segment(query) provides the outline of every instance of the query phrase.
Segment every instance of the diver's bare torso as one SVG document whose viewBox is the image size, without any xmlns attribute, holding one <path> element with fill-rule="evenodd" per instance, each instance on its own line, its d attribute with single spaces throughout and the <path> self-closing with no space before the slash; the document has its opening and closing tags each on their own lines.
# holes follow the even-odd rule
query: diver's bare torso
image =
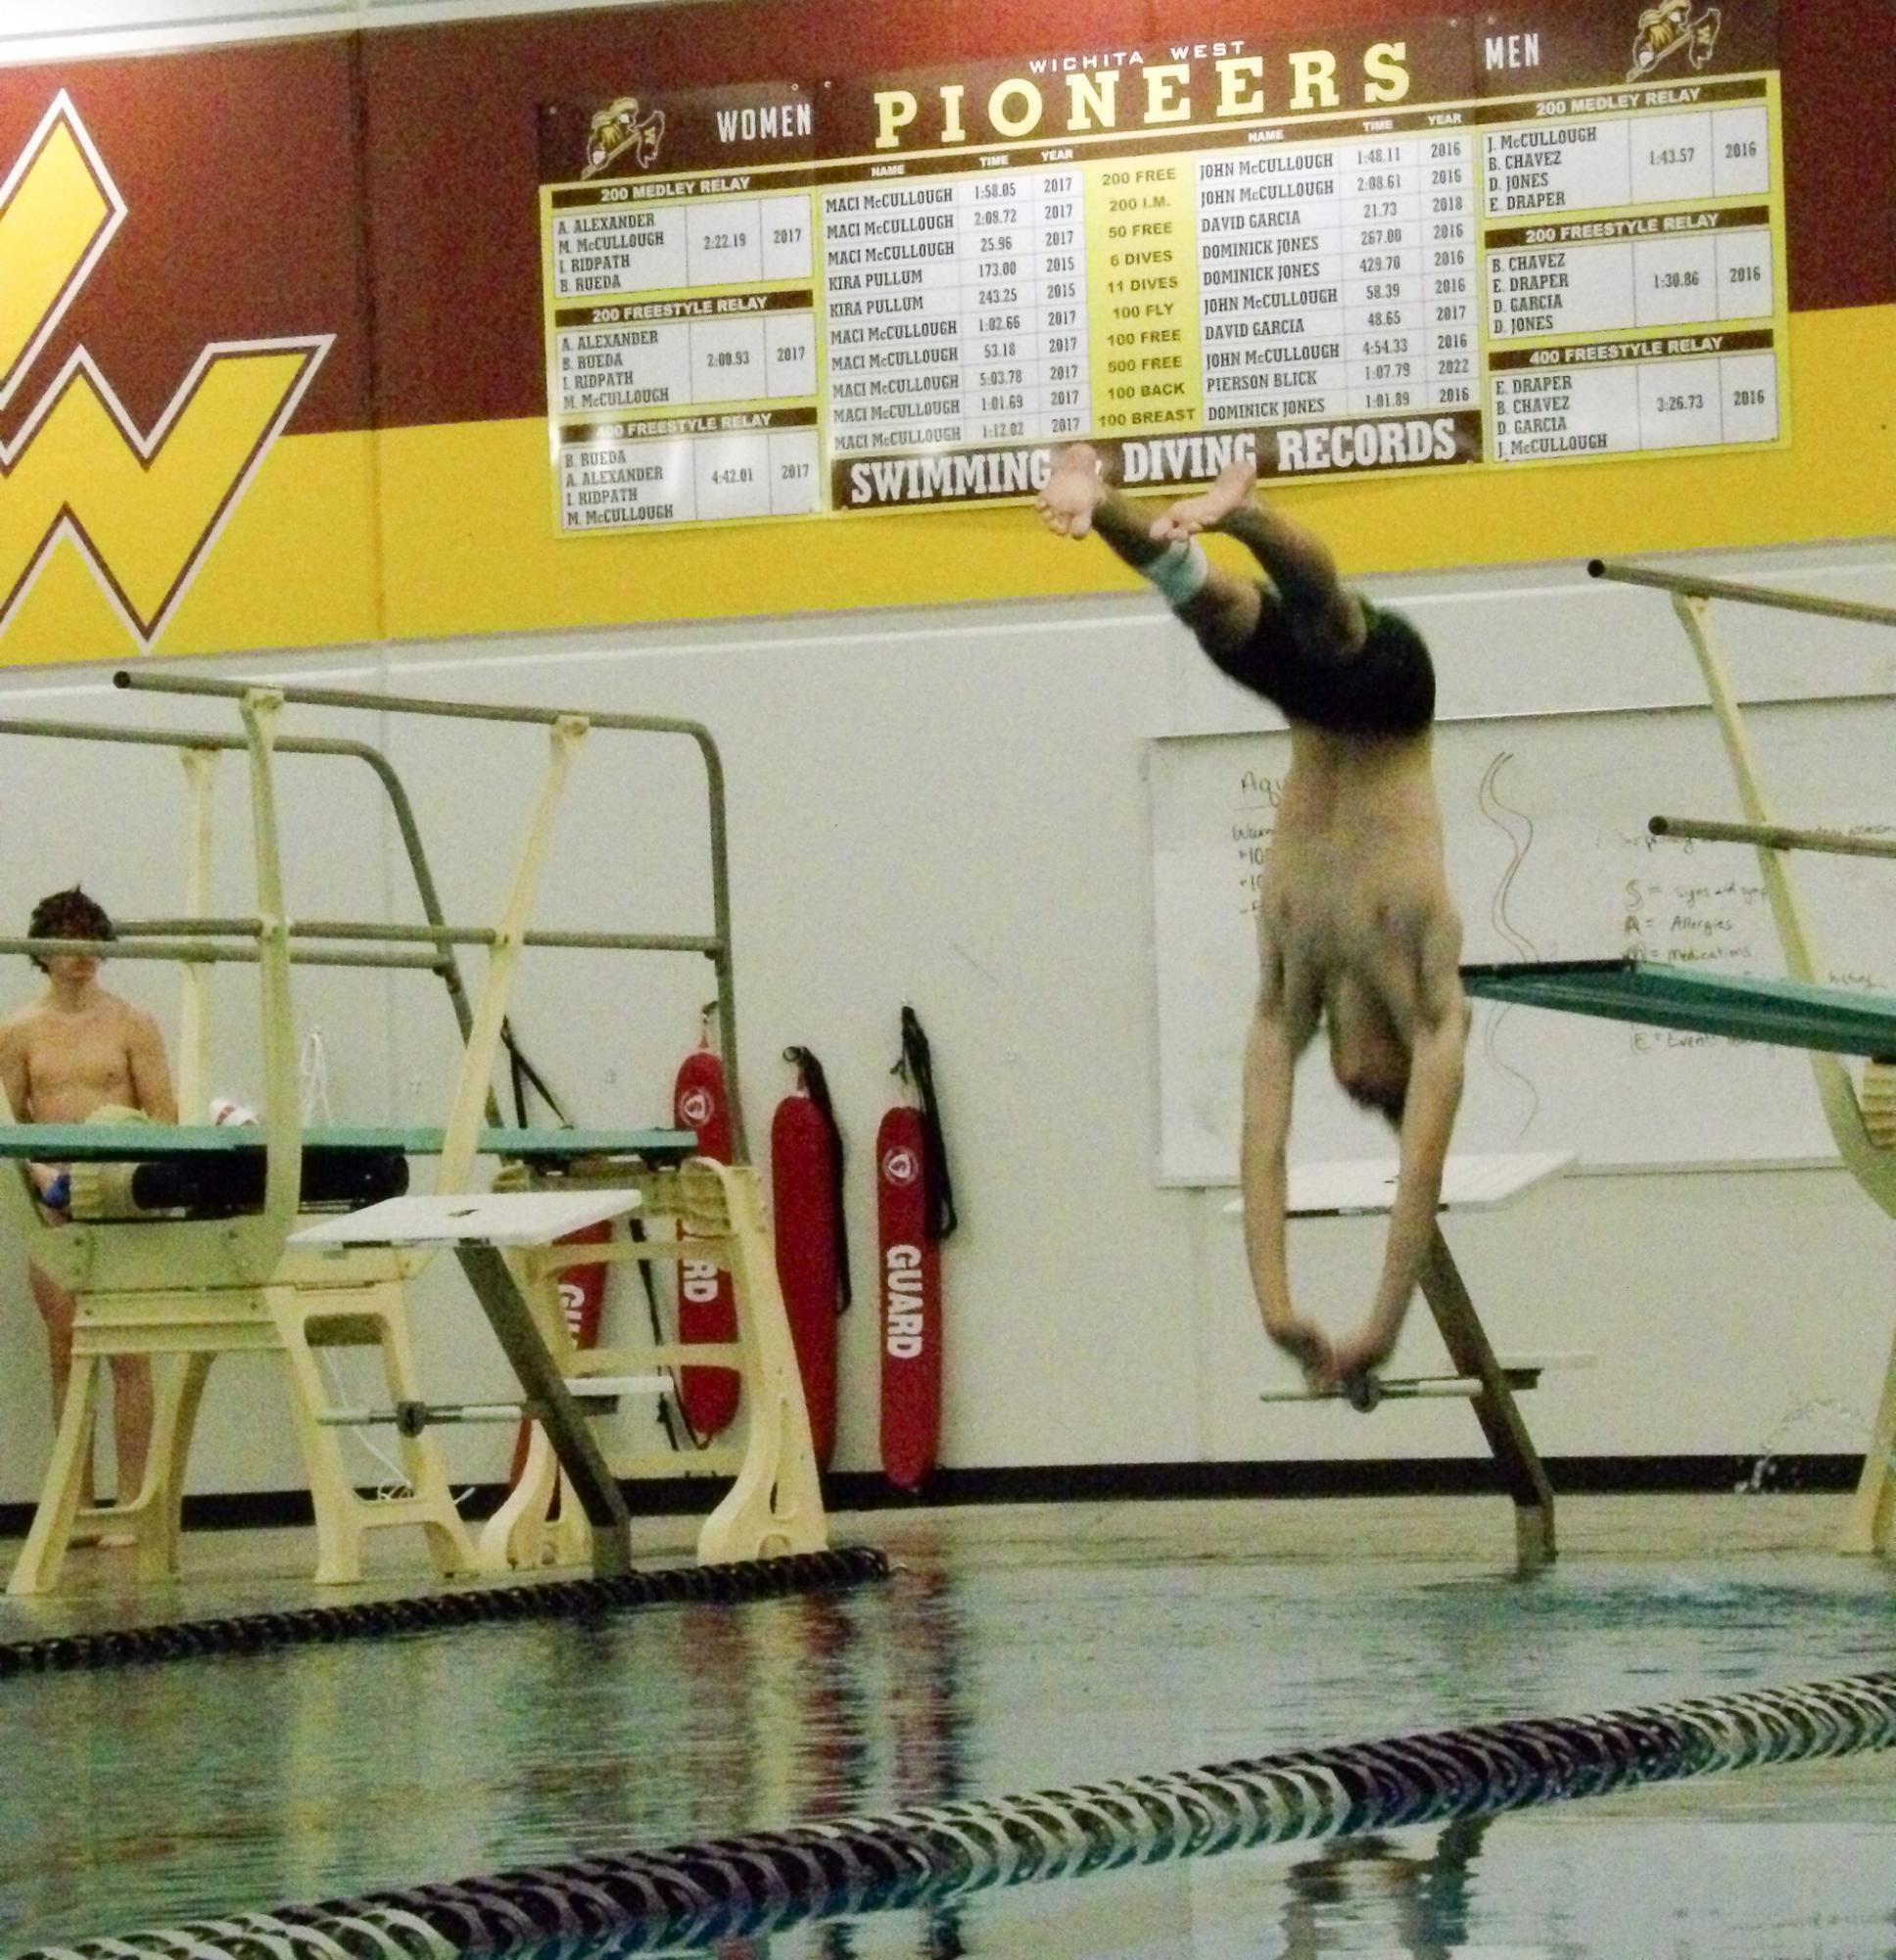
<svg viewBox="0 0 1896 1960">
<path fill-rule="evenodd" d="M 1440 813 L 1430 770 L 1430 734 L 1367 741 L 1294 725 L 1293 755 L 1264 867 L 1258 917 L 1261 1012 L 1283 1018 L 1300 1047 L 1324 1017 L 1339 1074 L 1372 1100 L 1382 1086 L 1398 1097 L 1415 1029 L 1462 1007 L 1457 969 L 1461 933 L 1445 876 Z"/>
</svg>

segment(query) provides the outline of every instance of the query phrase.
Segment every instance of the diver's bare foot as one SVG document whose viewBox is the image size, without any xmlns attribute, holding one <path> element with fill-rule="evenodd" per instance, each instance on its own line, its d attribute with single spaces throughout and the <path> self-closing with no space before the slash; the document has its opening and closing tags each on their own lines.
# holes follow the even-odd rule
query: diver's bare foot
<svg viewBox="0 0 1896 1960">
<path fill-rule="evenodd" d="M 1154 520 L 1151 535 L 1160 542 L 1183 541 L 1201 532 L 1218 528 L 1226 517 L 1250 499 L 1257 475 L 1255 460 L 1237 460 L 1226 466 L 1207 492 L 1172 503 Z"/>
<path fill-rule="evenodd" d="M 1062 450 L 1056 457 L 1053 470 L 1035 504 L 1046 526 L 1058 535 L 1075 539 L 1085 538 L 1092 528 L 1094 512 L 1106 491 L 1097 452 L 1083 442 Z"/>
</svg>

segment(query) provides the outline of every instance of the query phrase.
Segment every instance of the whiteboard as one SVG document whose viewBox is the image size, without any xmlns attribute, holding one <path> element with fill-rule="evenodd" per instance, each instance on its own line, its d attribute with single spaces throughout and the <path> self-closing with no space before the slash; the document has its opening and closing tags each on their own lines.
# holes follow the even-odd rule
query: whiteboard
<svg viewBox="0 0 1896 1960">
<path fill-rule="evenodd" d="M 1635 956 L 1775 978 L 1785 973 L 1754 853 L 1748 847 L 1653 839 L 1645 830 L 1651 814 L 1735 820 L 1741 813 L 1709 707 L 1474 718 L 1438 724 L 1435 750 L 1450 885 L 1463 920 L 1467 962 Z M 1827 1160 L 1834 1155 L 1802 1053 L 1501 1003 L 1475 1002 L 1457 1151 L 1571 1150 L 1591 1169 Z M 1161 1182 L 1202 1185 L 1236 1181 L 1240 1057 L 1256 981 L 1256 888 L 1290 757 L 1288 731 L 1161 738 L 1148 744 Z M 1745 710 L 1767 794 L 1784 822 L 1896 837 L 1896 696 L 1759 703 Z M 1797 854 L 1791 869 L 1833 982 L 1896 990 L 1896 862 Z M 1296 1163 L 1387 1155 L 1389 1128 L 1335 1088 L 1321 1032 L 1298 1070 L 1291 1151 Z"/>
</svg>

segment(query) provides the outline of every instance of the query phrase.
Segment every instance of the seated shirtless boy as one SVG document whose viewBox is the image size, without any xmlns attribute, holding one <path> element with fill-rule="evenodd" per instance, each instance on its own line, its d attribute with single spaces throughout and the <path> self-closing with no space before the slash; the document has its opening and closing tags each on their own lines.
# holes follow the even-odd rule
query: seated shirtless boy
<svg viewBox="0 0 1896 1960">
<path fill-rule="evenodd" d="M 1247 1256 L 1265 1329 L 1318 1388 L 1355 1390 L 1393 1352 L 1430 1242 L 1449 1138 L 1461 1092 L 1467 1013 L 1458 975 L 1461 929 L 1446 889 L 1440 816 L 1430 764 L 1435 673 L 1415 629 L 1344 587 L 1325 545 L 1256 497 L 1254 465 L 1234 462 L 1208 492 L 1149 514 L 1108 485 L 1095 453 L 1082 444 L 1062 452 L 1038 503 L 1048 528 L 1069 539 L 1093 533 L 1158 587 L 1217 667 L 1281 709 L 1291 728 L 1291 761 L 1263 872 L 1258 917 L 1261 984 L 1244 1057 L 1242 1176 Z M 1336 1078 L 1355 1101 L 1385 1114 L 1399 1135 L 1399 1172 L 1379 1284 L 1366 1321 L 1335 1342 L 1292 1307 L 1286 1256 L 1287 1149 L 1295 1064 L 1322 1019 Z M 1267 575 L 1264 584 L 1212 568 L 1196 537 L 1216 529 L 1244 544 Z"/>
</svg>

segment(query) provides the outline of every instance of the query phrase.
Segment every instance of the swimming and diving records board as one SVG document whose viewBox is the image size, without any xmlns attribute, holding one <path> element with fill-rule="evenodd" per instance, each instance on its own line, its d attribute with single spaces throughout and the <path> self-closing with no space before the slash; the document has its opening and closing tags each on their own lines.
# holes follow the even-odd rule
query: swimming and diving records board
<svg viewBox="0 0 1896 1960">
<path fill-rule="evenodd" d="M 1091 439 L 1129 487 L 1204 482 L 1238 454 L 1277 480 L 1594 460 L 1786 442 L 1787 296 L 1775 0 L 1699 10 L 1589 0 L 1513 10 L 1502 24 L 1479 10 L 1321 32 L 1209 5 L 1167 45 L 1070 46 L 1007 60 L 952 58 L 964 31 L 949 0 L 917 0 L 914 72 L 733 77 L 730 86 L 669 88 L 655 51 L 633 95 L 545 103 L 541 120 L 541 263 L 553 520 L 562 534 L 1029 499 L 1059 445 Z"/>
</svg>

